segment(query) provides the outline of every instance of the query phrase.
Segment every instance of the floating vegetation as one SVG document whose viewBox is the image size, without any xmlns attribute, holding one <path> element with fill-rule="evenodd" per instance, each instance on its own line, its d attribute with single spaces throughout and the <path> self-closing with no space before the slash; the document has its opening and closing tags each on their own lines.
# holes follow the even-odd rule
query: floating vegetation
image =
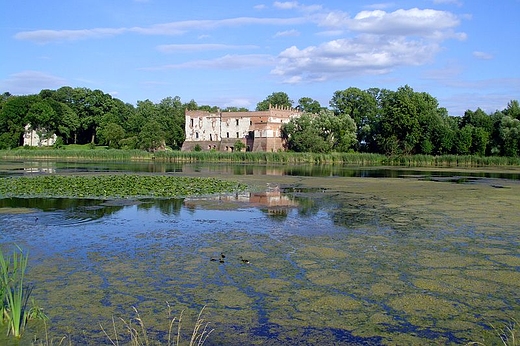
<svg viewBox="0 0 520 346">
<path fill-rule="evenodd" d="M 0 215 L 13 230 L 4 232 L 2 242 L 25 241 L 38 257 L 30 272 L 36 283 L 35 297 L 50 307 L 51 335 L 77 335 L 70 344 L 102 344 L 107 338 L 96 327 L 112 316 L 130 316 L 129 306 L 135 306 L 147 323 L 147 334 L 166 342 L 169 319 L 161 314 L 165 300 L 193 314 L 203 306 L 208 306 L 208 319 L 215 328 L 207 342 L 213 344 L 345 344 L 384 345 L 464 344 L 475 339 L 486 345 L 501 344 L 490 323 L 498 326 L 509 316 L 518 316 L 520 280 L 518 230 L 520 222 L 520 184 L 510 181 L 511 189 L 495 189 L 488 180 L 478 184 L 444 184 L 412 177 L 395 179 L 367 179 L 348 177 L 245 176 L 240 181 L 264 187 L 276 182 L 299 202 L 284 219 L 274 219 L 244 202 L 224 205 L 223 199 L 202 198 L 205 203 L 174 203 L 173 199 L 155 201 L 139 199 L 140 205 L 97 202 L 104 209 L 117 207 L 110 217 L 71 226 L 44 222 L 47 212 L 39 214 L 40 222 L 33 222 L 33 215 Z M 64 213 L 53 211 L 53 218 L 81 216 L 84 207 Z M 491 335 L 489 339 L 480 339 L 487 330 Z"/>
<path fill-rule="evenodd" d="M 51 175 L 41 176 L 0 178 L 0 197 L 48 197 L 93 198 L 141 198 L 145 197 L 164 198 L 180 197 L 196 195 L 207 195 L 245 190 L 246 185 L 212 178 L 136 175 L 122 174 L 124 175 L 97 175 L 79 176 Z"/>
</svg>

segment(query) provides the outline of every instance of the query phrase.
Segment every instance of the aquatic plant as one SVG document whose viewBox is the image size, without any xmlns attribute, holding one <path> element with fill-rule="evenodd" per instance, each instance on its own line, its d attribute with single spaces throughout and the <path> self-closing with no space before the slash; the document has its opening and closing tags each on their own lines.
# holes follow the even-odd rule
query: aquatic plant
<svg viewBox="0 0 520 346">
<path fill-rule="evenodd" d="M 511 321 L 501 326 L 495 326 L 494 324 L 490 324 L 490 325 L 494 332 L 494 337 L 493 344 L 500 344 L 504 346 L 516 346 L 520 345 L 520 337 L 519 322 L 515 318 L 511 318 Z M 470 342 L 465 345 L 468 346 L 485 346 L 488 344 L 481 342 Z M 500 342 L 497 341 L 500 340 Z"/>
<path fill-rule="evenodd" d="M 0 249 L 0 293 L 2 299 L 0 309 L 2 322 L 7 324 L 8 334 L 18 338 L 21 336 L 29 320 L 34 319 L 45 319 L 46 317 L 41 308 L 35 306 L 34 301 L 32 301 L 33 308 L 28 308 L 28 303 L 31 292 L 31 289 L 25 285 L 25 273 L 28 261 L 28 254 L 24 255 L 22 250 L 18 248 L 19 251 L 14 251 L 12 255 L 6 258 Z"/>
<path fill-rule="evenodd" d="M 246 185 L 212 178 L 186 177 L 147 175 L 133 175 L 124 174 L 120 175 L 101 175 L 79 176 L 52 175 L 42 176 L 0 178 L 0 196 L 9 197 L 65 197 L 88 198 L 136 198 L 143 197 L 166 198 L 213 194 L 217 193 L 232 192 L 245 190 Z"/>
<path fill-rule="evenodd" d="M 147 334 L 147 328 L 137 309 L 133 307 L 136 317 L 128 321 L 122 318 L 119 319 L 123 324 L 130 339 L 130 345 L 135 346 L 150 345 L 154 340 Z M 204 344 L 213 330 L 208 328 L 209 324 L 202 317 L 205 306 L 200 311 L 194 325 L 188 345 L 191 346 L 200 346 Z M 167 336 L 167 341 L 166 345 L 170 346 L 181 346 L 182 319 L 184 310 L 180 313 L 179 318 L 172 316 L 172 310 L 170 305 L 167 301 L 168 310 L 169 326 Z M 101 329 L 112 345 L 116 346 L 120 346 L 121 333 L 118 329 L 116 321 L 112 317 L 112 331 L 113 335 L 111 336 L 104 327 L 100 325 Z M 174 331 L 175 324 L 177 324 L 176 333 Z"/>
<path fill-rule="evenodd" d="M 484 157 L 471 155 L 410 155 L 388 156 L 372 153 L 340 152 L 326 153 L 274 152 L 250 152 L 236 151 L 232 152 L 208 151 L 175 151 L 171 150 L 152 153 L 142 150 L 131 149 L 133 150 L 109 149 L 98 147 L 94 151 L 84 146 L 67 145 L 62 149 L 47 149 L 49 148 L 26 150 L 28 149 L 0 150 L 0 157 L 6 159 L 19 159 L 30 158 L 64 160 L 115 161 L 141 161 L 154 160 L 168 162 L 238 162 L 261 163 L 284 163 L 333 164 L 380 165 L 408 166 L 417 167 L 431 166 L 438 167 L 471 167 L 494 166 L 520 166 L 520 157 L 506 157 L 488 156 Z"/>
</svg>

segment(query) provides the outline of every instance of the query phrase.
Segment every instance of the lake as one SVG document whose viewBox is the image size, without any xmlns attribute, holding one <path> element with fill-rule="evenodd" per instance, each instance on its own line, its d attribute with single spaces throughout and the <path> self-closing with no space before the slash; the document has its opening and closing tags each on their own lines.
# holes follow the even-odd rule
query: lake
<svg viewBox="0 0 520 346">
<path fill-rule="evenodd" d="M 199 312 L 212 330 L 205 345 L 344 345 L 463 344 L 469 341 L 498 342 L 492 327 L 520 318 L 520 191 L 519 170 L 409 169 L 402 167 L 302 166 L 201 164 L 50 162 L 44 161 L 0 162 L 0 176 L 39 174 L 101 174 L 126 172 L 217 177 L 246 183 L 251 187 L 248 193 L 160 200 L 136 200 L 26 199 L 0 198 L 0 246 L 5 253 L 16 244 L 29 252 L 28 280 L 33 286 L 32 295 L 50 318 L 47 328 L 53 337 L 67 336 L 72 344 L 111 344 L 101 327 L 113 335 L 113 317 L 123 342 L 127 334 L 121 318 L 136 325 L 134 306 L 153 340 L 167 341 L 170 317 L 182 314 L 182 334 L 187 339 Z M 31 327 L 23 338 L 32 340 L 35 333 L 41 333 L 41 324 Z"/>
</svg>

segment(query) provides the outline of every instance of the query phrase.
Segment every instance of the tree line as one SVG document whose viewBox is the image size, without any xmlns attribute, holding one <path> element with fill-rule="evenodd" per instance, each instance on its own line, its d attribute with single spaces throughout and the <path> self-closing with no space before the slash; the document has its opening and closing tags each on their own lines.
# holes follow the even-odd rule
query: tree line
<svg viewBox="0 0 520 346">
<path fill-rule="evenodd" d="M 478 107 L 475 111 L 467 110 L 462 117 L 450 116 L 445 108 L 440 107 L 437 100 L 427 93 L 415 91 L 407 85 L 394 90 L 372 88 L 365 90 L 352 87 L 334 92 L 327 108 L 308 96 L 300 98 L 296 106 L 285 92 L 274 92 L 256 105 L 256 110 L 266 110 L 271 105 L 299 108 L 303 115 L 293 119 L 282 127 L 282 135 L 286 139 L 289 150 L 303 152 L 340 152 L 355 151 L 394 155 L 425 154 L 438 155 L 442 154 L 520 156 L 520 106 L 517 100 L 510 101 L 504 109 L 487 114 Z M 184 140 L 185 110 L 206 110 L 212 112 L 220 111 L 218 107 L 198 104 L 193 100 L 183 104 L 179 96 L 163 98 L 158 104 L 148 100 L 140 101 L 134 106 L 99 90 L 84 88 L 63 87 L 56 90 L 45 89 L 34 95 L 14 96 L 6 92 L 0 96 L 0 149 L 10 149 L 23 145 L 23 137 L 27 123 L 43 138 L 56 134 L 58 138 L 56 145 L 79 144 L 105 145 L 111 148 L 156 150 L 167 148 L 180 149 Z M 244 108 L 229 107 L 221 111 L 248 111 Z"/>
<path fill-rule="evenodd" d="M 406 85 L 395 90 L 372 88 L 365 90 L 353 87 L 334 92 L 328 108 L 322 106 L 316 101 L 306 97 L 299 100 L 298 107 L 304 112 L 301 117 L 293 119 L 283 127 L 283 135 L 287 140 L 289 150 L 304 152 L 312 152 L 353 151 L 384 154 L 389 156 L 418 154 L 435 155 L 453 154 L 457 155 L 500 156 L 518 157 L 520 153 L 520 106 L 518 100 L 511 100 L 504 109 L 488 114 L 479 108 L 474 111 L 468 109 L 462 117 L 449 115 L 446 109 L 440 106 L 435 98 L 424 92 L 415 92 L 410 86 Z M 293 102 L 283 93 L 274 93 L 269 96 L 271 103 L 276 100 L 283 102 L 283 106 L 292 106 Z"/>
</svg>

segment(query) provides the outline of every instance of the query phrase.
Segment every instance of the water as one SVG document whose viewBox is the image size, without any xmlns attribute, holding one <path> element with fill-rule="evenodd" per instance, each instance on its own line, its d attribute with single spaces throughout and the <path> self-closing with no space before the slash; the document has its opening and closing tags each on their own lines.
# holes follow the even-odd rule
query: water
<svg viewBox="0 0 520 346">
<path fill-rule="evenodd" d="M 206 305 L 203 316 L 214 330 L 205 344 L 270 344 L 274 345 L 315 344 L 375 345 L 390 344 L 460 344 L 494 337 L 488 323 L 498 324 L 518 316 L 520 304 L 520 247 L 518 233 L 520 197 L 518 182 L 470 172 L 421 172 L 397 171 L 383 175 L 400 179 L 365 179 L 382 175 L 374 170 L 361 169 L 355 174 L 292 174 L 284 168 L 198 165 L 165 168 L 168 174 L 189 173 L 227 175 L 238 171 L 237 179 L 256 182 L 262 179 L 269 183 L 267 191 L 197 199 L 148 200 L 131 202 L 70 199 L 0 199 L 0 243 L 4 252 L 17 244 L 30 252 L 30 263 L 27 278 L 34 285 L 33 296 L 51 318 L 50 331 L 54 336 L 69 335 L 74 344 L 110 344 L 100 327 L 111 329 L 112 316 L 130 320 L 138 309 L 153 338 L 166 341 L 168 327 L 168 303 L 177 317 L 185 309 L 183 333 L 189 333 L 197 313 Z M 94 171 L 138 171 L 147 164 L 131 166 L 106 164 L 97 167 Z M 461 176 L 478 177 L 457 185 L 452 178 L 429 181 L 423 178 Z M 80 164 L 58 164 L 55 172 L 78 172 Z M 39 329 L 27 332 L 26 339 Z M 91 163 L 80 168 L 90 170 Z"/>
</svg>

